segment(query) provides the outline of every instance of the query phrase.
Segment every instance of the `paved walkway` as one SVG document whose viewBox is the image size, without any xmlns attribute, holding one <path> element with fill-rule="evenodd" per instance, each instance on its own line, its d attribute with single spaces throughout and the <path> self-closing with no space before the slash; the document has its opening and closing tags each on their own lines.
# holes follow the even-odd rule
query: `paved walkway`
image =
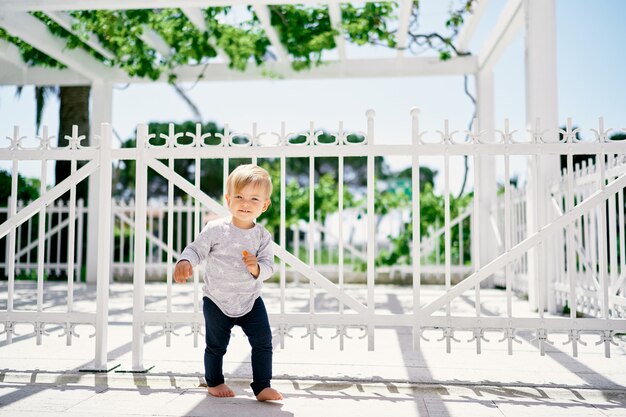
<svg viewBox="0 0 626 417">
<path fill-rule="evenodd" d="M 163 335 L 148 336 L 144 354 L 146 366 L 155 366 L 146 374 L 117 373 L 131 368 L 131 287 L 115 283 L 111 289 L 111 319 L 109 329 L 109 363 L 115 370 L 101 374 L 78 372 L 91 364 L 95 343 L 88 336 L 93 329 L 78 329 L 81 336 L 69 346 L 54 328 L 38 347 L 28 327 L 21 328 L 12 345 L 0 340 L 0 417 L 41 416 L 299 416 L 331 417 L 338 416 L 549 416 L 626 416 L 626 343 L 612 348 L 612 358 L 606 360 L 602 346 L 595 346 L 596 338 L 588 337 L 577 358 L 573 358 L 563 339 L 555 337 L 545 356 L 541 356 L 530 334 L 520 334 L 521 344 L 514 345 L 514 355 L 508 356 L 505 343 L 498 343 L 499 335 L 490 335 L 481 355 L 477 355 L 474 343 L 467 343 L 469 335 L 458 334 L 462 342 L 453 344 L 451 354 L 445 354 L 445 343 L 431 338 L 418 353 L 411 350 L 411 334 L 404 328 L 384 328 L 376 331 L 376 351 L 367 351 L 367 342 L 356 329 L 341 352 L 331 330 L 322 330 L 312 351 L 303 330 L 294 329 L 284 349 L 276 349 L 274 363 L 275 387 L 285 394 L 285 401 L 270 404 L 256 402 L 248 385 L 251 374 L 248 343 L 239 330 L 235 331 L 224 365 L 228 382 L 238 395 L 232 399 L 218 399 L 207 396 L 202 377 L 202 340 L 196 348 L 189 337 L 173 337 L 168 348 Z M 392 310 L 405 305 L 407 288 L 387 287 L 377 295 L 377 305 Z M 482 307 L 492 312 L 502 311 L 501 291 L 482 290 Z M 157 309 L 163 304 L 162 286 L 150 286 L 146 293 L 148 305 Z M 92 290 L 77 288 L 77 305 L 94 301 Z M 471 299 L 466 304 L 455 305 L 455 311 L 472 311 Z M 523 300 L 516 300 L 514 307 L 521 315 L 526 309 Z M 47 302 L 54 305 L 54 287 L 49 287 Z M 276 296 L 273 290 L 268 288 L 267 300 Z M 298 291 L 292 292 L 297 307 Z M 29 301 L 25 291 L 20 300 Z M 176 291 L 189 291 L 188 286 Z"/>
</svg>

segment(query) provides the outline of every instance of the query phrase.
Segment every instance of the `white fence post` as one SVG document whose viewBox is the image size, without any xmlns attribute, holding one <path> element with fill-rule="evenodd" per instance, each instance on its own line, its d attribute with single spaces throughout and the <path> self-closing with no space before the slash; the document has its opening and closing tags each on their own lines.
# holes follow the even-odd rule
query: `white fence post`
<svg viewBox="0 0 626 417">
<path fill-rule="evenodd" d="M 497 187 L 496 180 L 496 157 L 484 154 L 476 156 L 474 168 L 476 172 L 474 188 L 474 197 L 478 196 L 478 204 L 474 206 L 476 219 L 477 232 L 481 237 L 477 243 L 481 246 L 477 252 L 477 258 L 473 260 L 479 268 L 489 263 L 498 255 L 496 246 L 494 244 L 494 231 L 491 225 L 491 208 L 496 202 Z M 495 143 L 494 120 L 494 78 L 492 69 L 483 69 L 476 74 L 477 92 L 477 118 L 474 122 L 477 126 L 476 133 L 481 141 L 487 143 Z M 494 283 L 492 276 L 484 283 L 484 287 L 493 287 Z"/>
<path fill-rule="evenodd" d="M 421 302 L 421 258 L 422 254 L 421 239 L 421 234 L 420 197 L 421 193 L 420 174 L 420 161 L 419 154 L 416 150 L 421 142 L 421 137 L 419 129 L 419 109 L 413 108 L 410 113 L 412 120 L 412 147 L 411 158 L 412 172 L 411 180 L 412 194 L 411 198 L 412 216 L 412 241 L 411 248 L 412 270 L 413 308 L 413 350 L 417 352 L 420 348 L 421 332 L 421 318 L 420 314 Z"/>
<path fill-rule="evenodd" d="M 135 214 L 135 235 L 133 289 L 133 326 L 132 349 L 132 367 L 133 371 L 144 371 L 143 356 L 143 321 L 146 262 L 146 226 L 147 182 L 146 150 L 148 135 L 148 126 L 144 124 L 140 124 L 137 128 L 136 153 Z"/>
<path fill-rule="evenodd" d="M 110 264 L 111 249 L 110 245 L 111 239 L 111 197 L 112 165 L 111 151 L 112 129 L 110 124 L 102 123 L 101 128 L 100 153 L 99 185 L 100 200 L 98 228 L 98 245 L 99 251 L 97 261 L 97 299 L 96 322 L 96 352 L 94 364 L 96 369 L 107 369 L 107 350 L 108 312 Z"/>
<path fill-rule="evenodd" d="M 112 84 L 102 80 L 96 80 L 92 83 L 91 90 L 91 101 L 92 105 L 91 118 L 91 126 L 98 128 L 104 123 L 111 123 L 112 117 Z M 88 211 L 87 226 L 87 236 L 94 236 L 95 232 L 99 229 L 99 225 L 101 201 L 99 199 L 102 194 L 102 189 L 98 189 L 99 180 L 98 171 L 88 178 L 89 183 L 87 207 Z M 87 265 L 87 282 L 96 282 L 97 267 L 96 260 L 99 256 L 100 250 L 96 245 L 87 243 L 87 257 L 86 261 Z M 95 140 L 95 132 L 90 132 L 90 146 L 98 146 Z"/>
<path fill-rule="evenodd" d="M 369 320 L 367 332 L 368 340 L 368 350 L 374 351 L 374 332 L 373 317 L 375 313 L 375 299 L 374 290 L 376 269 L 375 268 L 376 246 L 376 224 L 375 201 L 375 155 L 373 151 L 374 141 L 374 121 L 375 111 L 371 109 L 366 111 L 367 121 L 367 202 L 366 200 L 367 208 L 367 291 L 367 300 L 368 313 L 372 316 Z"/>
</svg>

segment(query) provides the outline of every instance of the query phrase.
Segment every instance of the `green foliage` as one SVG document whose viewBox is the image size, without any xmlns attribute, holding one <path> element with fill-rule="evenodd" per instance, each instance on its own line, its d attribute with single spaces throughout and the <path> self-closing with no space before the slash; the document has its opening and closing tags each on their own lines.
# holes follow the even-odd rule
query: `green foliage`
<svg viewBox="0 0 626 417">
<path fill-rule="evenodd" d="M 429 236 L 429 230 L 433 230 L 437 222 L 441 228 L 445 220 L 445 197 L 434 193 L 431 185 L 427 183 L 420 195 L 420 229 L 423 240 Z M 413 227 L 412 215 L 399 236 L 389 236 L 390 244 L 390 250 L 380 250 L 376 261 L 377 265 L 411 264 L 411 250 Z M 473 195 L 469 194 L 458 198 L 450 194 L 450 218 L 456 218 L 472 201 Z M 470 262 L 470 225 L 466 220 L 463 224 L 463 240 L 464 260 Z M 460 246 L 458 240 L 458 226 L 451 230 L 452 236 L 451 259 L 459 259 Z M 440 253 L 444 253 L 444 241 L 443 237 L 436 242 L 440 247 Z"/>
<path fill-rule="evenodd" d="M 622 132 L 616 132 L 609 136 L 609 140 L 613 141 L 617 141 L 626 140 L 626 133 Z"/>
<path fill-rule="evenodd" d="M 40 184 L 40 180 L 35 178 L 25 178 L 21 175 L 18 175 L 18 185 L 17 183 L 18 192 L 17 196 L 18 200 L 27 201 L 33 200 L 39 197 Z M 10 173 L 6 171 L 0 170 L 0 206 L 6 207 L 11 193 L 11 181 L 12 177 Z"/>
<path fill-rule="evenodd" d="M 75 34 L 68 32 L 41 12 L 33 13 L 36 17 L 43 21 L 54 35 L 65 39 L 69 48 L 82 47 L 97 59 L 110 66 L 119 67 L 132 76 L 145 77 L 155 80 L 165 73 L 170 81 L 174 82 L 176 78 L 173 70 L 180 65 L 205 64 L 209 59 L 218 55 L 214 45 L 222 48 L 229 57 L 231 69 L 245 70 L 251 58 L 260 66 L 270 43 L 254 18 L 237 24 L 225 24 L 219 22 L 230 12 L 230 8 L 209 8 L 204 11 L 208 30 L 201 33 L 193 23 L 189 21 L 180 9 L 104 10 L 85 10 L 69 12 L 77 20 L 72 29 Z M 163 55 L 140 39 L 146 30 L 154 30 L 170 47 L 170 53 Z M 106 49 L 113 54 L 113 59 L 104 57 L 87 46 L 84 42 L 94 34 Z M 39 64 L 38 59 L 31 59 L 30 64 Z"/>
<path fill-rule="evenodd" d="M 390 189 L 375 193 L 375 213 L 379 216 L 385 216 L 394 210 L 404 208 L 409 206 L 411 202 L 411 196 L 403 190 L 397 189 Z"/>
<path fill-rule="evenodd" d="M 115 197 L 128 200 L 134 198 L 136 164 L 134 160 L 121 160 L 118 166 L 113 173 L 113 193 Z M 222 178 L 214 173 L 223 171 L 223 163 L 221 159 L 212 159 L 202 158 L 201 163 L 201 172 L 212 174 L 201 176 L 200 189 L 212 196 L 220 196 L 222 188 Z M 148 173 L 148 191 L 151 198 L 167 197 L 167 180 L 150 169 Z M 174 171 L 193 183 L 195 172 L 195 160 L 177 159 L 174 163 Z M 148 129 L 151 134 L 155 134 L 155 138 L 151 139 L 150 143 L 154 145 L 163 145 L 166 140 L 160 135 L 168 135 L 171 123 L 150 123 Z M 205 140 L 206 144 L 214 145 L 220 141 L 214 135 L 224 132 L 222 128 L 218 128 L 212 121 L 202 125 L 202 133 L 211 133 L 211 137 Z M 188 121 L 175 125 L 175 132 L 196 132 L 196 122 Z M 128 139 L 121 146 L 125 148 L 132 148 L 136 146 L 135 139 Z M 175 186 L 175 198 L 187 195 Z M 191 140 L 180 138 L 181 143 Z"/>
<path fill-rule="evenodd" d="M 342 23 L 348 39 L 358 45 L 364 45 L 370 43 L 384 45 L 392 48 L 396 47 L 397 43 L 394 30 L 389 27 L 389 21 L 394 18 L 397 7 L 397 3 L 388 2 L 390 3 L 366 3 L 362 6 L 356 6 L 351 3 L 341 3 Z"/>
<path fill-rule="evenodd" d="M 140 40 L 139 36 L 143 34 L 144 28 L 151 20 L 152 10 L 130 10 L 126 11 L 108 10 L 98 10 L 94 11 L 86 10 L 84 11 L 76 11 L 69 13 L 79 21 L 81 26 L 75 27 L 87 36 L 88 33 L 94 33 L 102 45 L 114 55 L 112 62 L 105 58 L 104 62 L 110 65 L 119 66 L 131 76 L 145 77 L 155 80 L 160 76 L 166 66 L 165 58 L 158 55 L 156 51 Z"/>
<path fill-rule="evenodd" d="M 299 70 L 311 68 L 312 64 L 319 65 L 322 61 L 322 51 L 336 48 L 334 37 L 338 32 L 332 28 L 327 7 L 303 5 L 276 5 L 269 6 L 271 14 L 271 24 L 277 29 L 282 43 L 293 58 L 292 68 Z"/>
<path fill-rule="evenodd" d="M 269 40 L 252 6 L 248 6 L 249 16 L 245 17 L 231 15 L 232 7 L 203 8 L 207 31 L 202 33 L 179 8 L 127 10 L 77 10 L 68 12 L 74 20 L 71 33 L 47 16 L 45 12 L 32 12 L 34 16 L 45 24 L 53 35 L 64 39 L 69 49 L 80 48 L 108 66 L 120 68 L 131 76 L 143 77 L 156 80 L 165 74 L 170 82 L 176 82 L 176 68 L 182 65 L 207 65 L 210 58 L 217 56 L 216 48 L 222 49 L 229 58 L 229 67 L 243 72 L 252 61 L 259 67 L 272 58 Z M 395 24 L 398 6 L 395 2 L 370 2 L 361 4 L 345 3 L 340 4 L 342 22 L 340 32 L 332 26 L 327 6 L 311 5 L 269 5 L 271 23 L 278 33 L 281 42 L 291 56 L 292 67 L 296 70 L 305 70 L 323 63 L 324 52 L 336 48 L 336 35 L 358 45 L 374 44 L 396 49 L 397 45 Z M 452 43 L 471 8 L 475 0 L 456 0 L 457 7 L 450 10 L 445 26 L 450 33 L 445 35 L 415 33 L 418 27 L 419 1 L 413 1 L 412 17 L 409 42 L 425 42 L 430 49 L 435 49 L 443 60 L 459 55 Z M 0 29 L 0 38 L 16 44 L 27 64 L 59 68 L 65 67 L 60 63 Z M 169 47 L 168 53 L 159 52 L 142 40 L 142 36 L 148 29 L 156 32 Z M 111 55 L 103 56 L 86 44 L 93 35 Z M 269 76 L 279 76 L 266 67 L 262 72 Z M 439 40 L 433 44 L 433 37 Z"/>
<path fill-rule="evenodd" d="M 156 13 L 151 14 L 148 26 L 155 30 L 171 48 L 171 54 L 167 59 L 166 64 L 169 70 L 178 65 L 198 63 L 205 59 L 217 56 L 217 52 L 211 45 L 209 41 L 209 36 L 207 32 L 201 33 L 194 24 L 189 21 L 180 9 L 164 9 Z"/>
<path fill-rule="evenodd" d="M 429 167 L 425 166 L 420 166 L 419 171 L 420 191 L 424 191 L 426 187 L 429 183 L 432 188 L 433 187 L 435 178 L 438 172 Z M 382 178 L 388 181 L 392 178 L 398 180 L 404 179 L 406 184 L 412 177 L 412 168 L 409 167 L 397 173 L 394 173 L 393 176 Z M 409 197 L 410 198 L 412 190 L 408 189 Z"/>
<path fill-rule="evenodd" d="M 229 12 L 231 8 L 212 8 L 205 10 L 205 14 L 209 33 L 214 33 L 217 40 L 217 46 L 223 49 L 230 59 L 229 67 L 242 71 L 246 69 L 251 58 L 257 65 L 261 65 L 264 61 L 270 43 L 259 24 L 255 16 L 246 21 L 241 22 L 237 25 L 229 25 L 220 23 L 219 17 L 224 18 Z"/>
<path fill-rule="evenodd" d="M 566 300 L 564 307 L 563 305 L 562 315 L 564 316 L 568 316 L 571 314 L 571 310 L 569 306 L 567 301 Z M 584 313 L 580 312 L 581 311 L 576 311 L 575 316 L 576 314 L 576 318 L 581 318 L 585 317 Z"/>
<path fill-rule="evenodd" d="M 66 39 L 66 46 L 69 50 L 84 46 L 84 41 L 88 39 L 88 35 L 85 33 L 77 32 L 82 36 L 77 36 L 64 28 L 51 19 L 43 12 L 32 12 L 33 16 L 45 23 L 51 33 L 55 36 Z M 88 47 L 84 49 L 97 59 L 101 60 L 105 59 L 96 51 Z"/>
<path fill-rule="evenodd" d="M 294 177 L 285 183 L 285 224 L 287 228 L 297 223 L 302 219 L 309 219 L 310 215 L 309 194 L 310 187 L 300 185 Z M 324 223 L 329 214 L 337 212 L 339 205 L 339 196 L 337 179 L 327 172 L 319 178 L 314 187 L 314 212 L 315 220 Z M 259 164 L 268 171 L 273 181 L 274 191 L 271 197 L 271 205 L 267 212 L 263 214 L 262 219 L 268 229 L 273 233 L 277 233 L 280 226 L 280 160 L 271 160 Z M 348 188 L 344 186 L 343 199 L 344 208 L 354 207 L 360 203 L 355 198 Z"/>
<path fill-rule="evenodd" d="M 50 68 L 56 68 L 60 69 L 67 68 L 63 64 L 57 61 L 29 45 L 18 38 L 14 37 L 9 34 L 2 28 L 0 28 L 0 39 L 3 39 L 16 45 L 25 63 L 30 66 L 38 66 Z"/>
</svg>

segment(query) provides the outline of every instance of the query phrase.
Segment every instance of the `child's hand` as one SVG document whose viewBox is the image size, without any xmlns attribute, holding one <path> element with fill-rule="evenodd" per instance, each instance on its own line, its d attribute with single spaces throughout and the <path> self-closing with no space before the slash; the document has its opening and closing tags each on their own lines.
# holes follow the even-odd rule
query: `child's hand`
<svg viewBox="0 0 626 417">
<path fill-rule="evenodd" d="M 174 278 L 175 282 L 180 283 L 185 283 L 188 278 L 192 276 L 193 272 L 193 268 L 189 261 L 183 260 L 176 264 L 174 272 Z"/>
<path fill-rule="evenodd" d="M 243 257 L 242 259 L 248 270 L 253 276 L 254 278 L 258 278 L 258 277 L 260 273 L 260 269 L 255 255 L 251 254 L 244 250 L 242 253 Z"/>
</svg>

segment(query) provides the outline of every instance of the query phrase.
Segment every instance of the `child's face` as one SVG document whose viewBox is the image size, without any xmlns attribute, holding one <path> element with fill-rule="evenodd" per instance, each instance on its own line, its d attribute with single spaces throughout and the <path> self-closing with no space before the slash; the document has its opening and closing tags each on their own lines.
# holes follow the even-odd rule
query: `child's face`
<svg viewBox="0 0 626 417">
<path fill-rule="evenodd" d="M 270 203 L 270 200 L 265 187 L 254 184 L 249 184 L 237 191 L 232 195 L 225 195 L 227 201 L 228 207 L 233 217 L 233 221 L 237 227 L 251 227 L 255 219 L 259 217 L 262 213 L 266 211 Z"/>
</svg>

